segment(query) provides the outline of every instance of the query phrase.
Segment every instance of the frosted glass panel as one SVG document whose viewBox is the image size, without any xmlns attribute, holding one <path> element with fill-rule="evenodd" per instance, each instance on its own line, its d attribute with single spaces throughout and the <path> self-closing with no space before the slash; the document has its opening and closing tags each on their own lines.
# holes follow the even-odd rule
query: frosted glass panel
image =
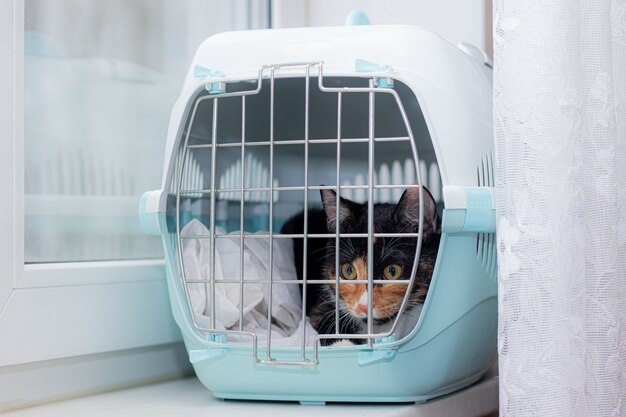
<svg viewBox="0 0 626 417">
<path fill-rule="evenodd" d="M 25 0 L 25 259 L 27 263 L 154 258 L 161 257 L 160 238 L 144 236 L 139 229 L 137 214 L 139 197 L 144 191 L 160 188 L 163 154 L 170 109 L 177 96 L 188 65 L 198 44 L 207 36 L 221 31 L 265 27 L 268 19 L 267 2 L 178 0 Z"/>
</svg>

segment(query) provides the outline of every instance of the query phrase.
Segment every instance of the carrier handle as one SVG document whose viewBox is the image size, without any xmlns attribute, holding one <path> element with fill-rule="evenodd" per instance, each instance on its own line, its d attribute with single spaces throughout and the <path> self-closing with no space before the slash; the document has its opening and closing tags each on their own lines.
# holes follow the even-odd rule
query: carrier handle
<svg viewBox="0 0 626 417">
<path fill-rule="evenodd" d="M 371 25 L 371 21 L 367 15 L 363 10 L 359 9 L 355 9 L 350 12 L 346 18 L 345 25 L 346 26 L 367 25 Z"/>
<path fill-rule="evenodd" d="M 138 210 L 140 227 L 143 232 L 148 235 L 161 235 L 161 226 L 160 217 L 162 213 L 159 207 L 161 198 L 163 193 L 162 190 L 147 191 L 141 196 Z"/>
<path fill-rule="evenodd" d="M 443 189 L 444 205 L 442 225 L 442 232 L 450 234 L 455 233 L 495 233 L 496 229 L 494 194 L 494 187 L 444 186 Z"/>
</svg>

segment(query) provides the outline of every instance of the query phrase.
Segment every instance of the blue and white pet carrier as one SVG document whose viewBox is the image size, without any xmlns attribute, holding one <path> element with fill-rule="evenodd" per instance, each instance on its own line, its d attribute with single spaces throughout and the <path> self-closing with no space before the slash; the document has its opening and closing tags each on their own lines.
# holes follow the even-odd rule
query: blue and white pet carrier
<svg viewBox="0 0 626 417">
<path fill-rule="evenodd" d="M 492 70 L 483 53 L 469 44 L 456 47 L 424 29 L 410 26 L 350 26 L 222 33 L 208 39 L 200 46 L 171 115 L 161 189 L 143 194 L 139 215 L 145 232 L 162 235 L 172 310 L 199 380 L 219 398 L 312 402 L 419 402 L 457 390 L 482 378 L 495 357 L 497 317 L 495 234 L 493 199 Z M 422 189 L 427 185 L 438 205 L 442 235 L 430 288 L 416 324 L 401 335 L 398 325 L 376 334 L 369 318 L 364 344 L 322 346 L 323 335 L 313 334 L 301 306 L 300 289 L 289 255 L 291 237 L 344 239 L 340 233 L 316 236 L 279 234 L 283 222 L 304 207 L 320 206 L 320 189 L 332 189 L 351 200 L 369 203 L 395 202 L 407 186 Z M 361 237 L 371 242 L 378 237 L 371 229 Z M 420 233 L 408 235 L 421 245 Z M 371 287 L 375 277 L 367 275 L 367 285 Z M 420 206 L 420 231 L 425 210 Z M 350 283 L 340 279 L 335 288 Z"/>
</svg>

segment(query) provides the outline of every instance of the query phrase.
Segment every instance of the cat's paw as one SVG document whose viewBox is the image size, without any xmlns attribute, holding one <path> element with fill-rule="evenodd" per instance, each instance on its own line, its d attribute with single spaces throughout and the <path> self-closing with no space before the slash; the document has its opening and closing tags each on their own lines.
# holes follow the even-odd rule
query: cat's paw
<svg viewBox="0 0 626 417">
<path fill-rule="evenodd" d="M 330 345 L 331 346 L 354 346 L 355 344 L 351 341 L 347 339 L 340 339 L 342 340 L 338 340 Z"/>
</svg>

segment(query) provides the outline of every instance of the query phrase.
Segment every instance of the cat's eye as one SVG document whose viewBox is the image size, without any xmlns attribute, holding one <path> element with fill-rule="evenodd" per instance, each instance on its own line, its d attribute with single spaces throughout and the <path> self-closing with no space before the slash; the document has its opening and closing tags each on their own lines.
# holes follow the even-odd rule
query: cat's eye
<svg viewBox="0 0 626 417">
<path fill-rule="evenodd" d="M 403 271 L 403 267 L 397 264 L 390 264 L 384 268 L 383 273 L 385 279 L 389 280 L 393 280 L 398 279 L 401 275 Z"/>
<path fill-rule="evenodd" d="M 343 263 L 341 267 L 342 276 L 346 279 L 347 279 L 351 280 L 356 278 L 357 276 L 357 272 L 355 267 L 350 263 Z"/>
</svg>

